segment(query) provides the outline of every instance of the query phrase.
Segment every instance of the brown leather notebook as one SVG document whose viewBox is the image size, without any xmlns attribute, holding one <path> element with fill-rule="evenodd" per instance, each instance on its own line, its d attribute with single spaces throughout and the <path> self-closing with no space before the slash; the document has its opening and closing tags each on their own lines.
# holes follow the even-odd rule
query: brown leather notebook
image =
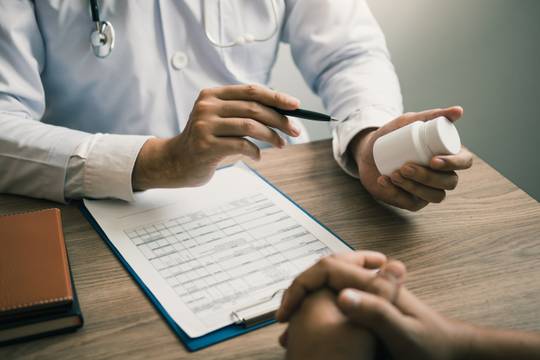
<svg viewBox="0 0 540 360">
<path fill-rule="evenodd" d="M 33 212 L 7 216 L 0 216 L 0 322 L 17 317 L 46 312 L 50 309 L 68 306 L 73 302 L 73 292 L 70 276 L 70 272 L 64 240 L 59 209 L 49 209 Z"/>
</svg>

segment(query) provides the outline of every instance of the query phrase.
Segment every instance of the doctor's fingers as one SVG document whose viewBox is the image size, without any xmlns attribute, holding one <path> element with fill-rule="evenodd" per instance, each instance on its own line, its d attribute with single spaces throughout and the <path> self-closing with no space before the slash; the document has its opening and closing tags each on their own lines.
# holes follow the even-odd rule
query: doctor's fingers
<svg viewBox="0 0 540 360">
<path fill-rule="evenodd" d="M 472 153 L 463 147 L 462 147 L 459 153 L 455 155 L 443 155 L 434 157 L 430 162 L 430 166 L 434 169 L 441 171 L 446 171 L 463 170 L 468 169 L 472 167 L 473 161 L 473 157 Z"/>
<path fill-rule="evenodd" d="M 463 115 L 464 111 L 461 106 L 454 106 L 442 109 L 440 108 L 436 109 L 432 109 L 414 113 L 408 113 L 404 114 L 404 117 L 410 117 L 416 121 L 428 121 L 434 119 L 438 117 L 443 116 L 447 118 L 451 121 L 454 122 L 460 119 Z"/>
<path fill-rule="evenodd" d="M 461 118 L 463 114 L 463 109 L 459 106 L 454 106 L 448 108 L 442 109 L 440 108 L 428 110 L 420 112 L 412 112 L 406 113 L 394 120 L 390 122 L 378 130 L 378 137 L 382 136 L 395 130 L 417 121 L 428 121 L 434 119 L 438 117 L 443 116 L 454 122 Z"/>
<path fill-rule="evenodd" d="M 255 101 L 268 106 L 280 108 L 286 110 L 296 110 L 300 105 L 300 101 L 297 99 L 287 94 L 275 91 L 269 88 L 255 84 L 244 84 L 240 85 L 230 85 L 211 89 L 217 97 L 223 100 L 238 100 Z"/>
<path fill-rule="evenodd" d="M 276 314 L 276 318 L 280 321 L 287 321 L 309 293 L 324 287 L 328 287 L 337 291 L 349 287 L 365 290 L 378 294 L 388 299 L 393 292 L 393 285 L 389 287 L 386 281 L 374 281 L 377 273 L 348 262 L 342 261 L 335 257 L 325 257 L 297 277 L 293 282 L 284 295 L 281 305 Z M 405 273 L 405 268 L 403 264 L 399 262 L 388 268 L 396 273 L 395 277 L 403 278 Z"/>
<path fill-rule="evenodd" d="M 409 179 L 404 178 L 398 170 L 391 175 L 391 180 L 394 185 L 419 198 L 427 202 L 434 203 L 440 203 L 444 200 L 446 196 L 446 191 L 439 189 L 430 187 Z"/>
<path fill-rule="evenodd" d="M 249 140 L 243 138 L 229 137 L 218 137 L 216 144 L 214 147 L 220 158 L 224 158 L 228 156 L 241 154 L 250 158 L 256 161 L 260 160 L 261 156 L 259 148 Z"/>
<path fill-rule="evenodd" d="M 281 148 L 285 145 L 285 140 L 279 136 L 277 132 L 255 120 L 247 118 L 226 118 L 224 119 L 220 119 L 216 124 L 213 132 L 215 136 L 222 137 L 241 137 L 248 136 L 271 144 L 276 147 Z"/>
<path fill-rule="evenodd" d="M 411 163 L 407 163 L 399 169 L 400 174 L 405 178 L 427 186 L 432 188 L 444 190 L 451 190 L 455 189 L 458 183 L 458 175 L 453 171 L 438 171 L 427 168 L 426 167 Z"/>
<path fill-rule="evenodd" d="M 232 117 L 248 118 L 253 119 L 263 124 L 280 130 L 294 137 L 299 136 L 300 132 L 287 117 L 278 113 L 274 110 L 268 107 L 254 101 L 232 100 L 230 101 L 222 101 L 218 115 L 225 118 Z"/>
<path fill-rule="evenodd" d="M 429 202 L 417 197 L 403 189 L 394 185 L 391 179 L 386 176 L 380 176 L 377 180 L 378 187 L 374 194 L 376 198 L 393 206 L 411 211 L 418 211 L 428 205 Z"/>
</svg>

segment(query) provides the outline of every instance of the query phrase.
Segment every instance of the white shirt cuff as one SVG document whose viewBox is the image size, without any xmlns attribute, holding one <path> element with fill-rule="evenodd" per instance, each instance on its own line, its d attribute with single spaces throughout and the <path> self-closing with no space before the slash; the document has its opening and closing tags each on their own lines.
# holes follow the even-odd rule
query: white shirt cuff
<svg viewBox="0 0 540 360">
<path fill-rule="evenodd" d="M 68 168 L 68 175 L 66 185 L 66 196 L 74 198 L 84 197 L 89 198 L 114 198 L 133 202 L 132 174 L 135 163 L 140 150 L 144 144 L 150 137 L 146 136 L 126 135 L 96 134 L 80 145 L 72 156 Z M 76 184 L 81 184 L 83 189 L 77 189 Z"/>
<path fill-rule="evenodd" d="M 336 161 L 345 172 L 354 177 L 358 177 L 358 169 L 355 159 L 351 156 L 347 150 L 350 143 L 355 136 L 362 131 L 369 128 L 378 128 L 383 126 L 400 115 L 383 107 L 374 106 L 370 106 L 354 112 L 345 120 L 337 124 L 333 130 L 333 153 Z"/>
</svg>

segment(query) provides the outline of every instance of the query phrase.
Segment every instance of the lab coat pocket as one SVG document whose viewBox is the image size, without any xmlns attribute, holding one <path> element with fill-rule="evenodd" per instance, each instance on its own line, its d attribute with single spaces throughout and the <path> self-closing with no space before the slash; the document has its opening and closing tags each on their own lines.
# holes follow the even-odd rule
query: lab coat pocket
<svg viewBox="0 0 540 360">
<path fill-rule="evenodd" d="M 233 0 L 216 2 L 214 11 L 210 10 L 207 16 L 218 15 L 218 25 L 212 37 L 218 45 L 220 55 L 226 67 L 241 82 L 253 82 L 266 83 L 275 60 L 279 43 L 279 38 L 284 12 L 284 1 L 270 0 Z"/>
</svg>

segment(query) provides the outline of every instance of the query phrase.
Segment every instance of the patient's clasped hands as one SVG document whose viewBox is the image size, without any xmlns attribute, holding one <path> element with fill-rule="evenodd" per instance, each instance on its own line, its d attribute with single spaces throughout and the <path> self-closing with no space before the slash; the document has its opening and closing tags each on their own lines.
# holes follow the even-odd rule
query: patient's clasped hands
<svg viewBox="0 0 540 360">
<path fill-rule="evenodd" d="M 446 359 L 457 358 L 454 353 L 459 347 L 451 342 L 459 338 L 457 324 L 443 317 L 430 308 L 408 291 L 404 284 L 406 269 L 403 263 L 393 260 L 389 261 L 382 253 L 367 251 L 360 251 L 334 255 L 324 258 L 296 278 L 283 297 L 282 303 L 276 315 L 279 322 L 289 322 L 288 328 L 280 338 L 280 343 L 288 349 L 288 357 L 293 358 L 309 358 L 356 359 L 373 357 L 375 349 L 375 338 L 381 341 L 395 359 Z"/>
<path fill-rule="evenodd" d="M 540 335 L 531 333 L 482 328 L 446 318 L 425 304 L 409 291 L 404 284 L 406 269 L 402 262 L 387 259 L 382 253 L 368 251 L 359 251 L 334 255 L 324 258 L 297 277 L 284 294 L 281 305 L 276 314 L 277 321 L 289 323 L 279 340 L 281 345 L 287 349 L 287 359 L 369 359 L 375 356 L 377 340 L 394 359 L 540 359 Z"/>
</svg>

